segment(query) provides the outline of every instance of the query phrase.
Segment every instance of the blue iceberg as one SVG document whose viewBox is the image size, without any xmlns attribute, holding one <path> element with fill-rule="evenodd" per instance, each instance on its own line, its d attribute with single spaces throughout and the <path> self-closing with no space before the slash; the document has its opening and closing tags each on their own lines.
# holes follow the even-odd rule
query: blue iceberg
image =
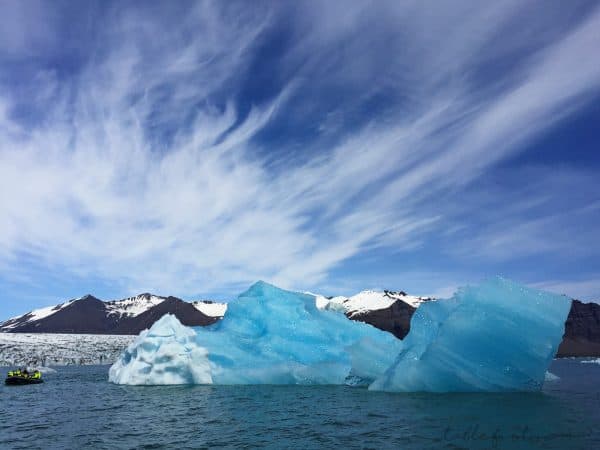
<svg viewBox="0 0 600 450">
<path fill-rule="evenodd" d="M 381 375 L 392 364 L 403 344 L 392 335 L 366 324 L 350 321 L 341 313 L 316 308 L 314 296 L 286 291 L 263 282 L 258 282 L 228 305 L 227 312 L 223 320 L 209 327 L 186 328 L 195 335 L 192 340 L 188 332 L 184 340 L 178 338 L 184 328 L 174 316 L 164 316 L 145 334 L 141 335 L 123 354 L 110 370 L 108 380 L 121 384 L 167 384 L 174 379 L 173 374 L 186 372 L 178 384 L 186 384 L 185 380 L 195 379 L 190 372 L 191 363 L 210 368 L 210 377 L 205 377 L 207 383 L 222 384 L 369 384 Z M 201 362 L 196 355 L 206 354 Z M 168 346 L 170 350 L 163 352 L 162 345 Z M 151 353 L 156 352 L 156 365 Z"/>
<path fill-rule="evenodd" d="M 149 331 L 143 332 L 110 369 L 109 381 L 122 384 L 347 384 L 368 386 L 373 390 L 398 391 L 480 391 L 535 390 L 541 387 L 548 366 L 561 339 L 570 304 L 567 298 L 524 287 L 502 279 L 495 279 L 480 286 L 460 290 L 452 299 L 428 302 L 421 305 L 413 317 L 410 332 L 402 342 L 388 333 L 366 324 L 349 320 L 340 312 L 317 309 L 314 296 L 284 290 L 260 281 L 229 304 L 225 319 L 209 327 L 184 328 L 174 316 L 168 315 L 157 321 Z"/>
<path fill-rule="evenodd" d="M 544 382 L 546 370 L 555 354 L 564 332 L 564 324 L 570 308 L 570 300 L 564 296 L 552 294 L 529 288 L 501 278 L 495 278 L 479 286 L 462 288 L 451 299 L 422 304 L 412 317 L 410 331 L 403 341 L 404 347 L 391 367 L 368 388 L 375 390 L 410 392 L 529 391 L 539 390 Z"/>
</svg>

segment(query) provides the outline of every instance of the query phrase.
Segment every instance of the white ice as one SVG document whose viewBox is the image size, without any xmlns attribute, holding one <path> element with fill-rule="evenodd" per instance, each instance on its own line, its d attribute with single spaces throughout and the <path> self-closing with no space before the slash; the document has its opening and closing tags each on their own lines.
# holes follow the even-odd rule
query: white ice
<svg viewBox="0 0 600 450">
<path fill-rule="evenodd" d="M 206 384 L 212 383 L 206 349 L 197 344 L 195 331 L 190 328 L 183 326 L 174 315 L 166 314 L 148 330 L 143 331 L 140 335 L 125 351 L 109 371 L 109 380 L 114 383 L 136 385 Z"/>
<path fill-rule="evenodd" d="M 588 360 L 584 360 L 580 362 L 584 363 L 599 364 L 600 364 L 600 358 L 596 358 L 598 359 Z"/>
</svg>

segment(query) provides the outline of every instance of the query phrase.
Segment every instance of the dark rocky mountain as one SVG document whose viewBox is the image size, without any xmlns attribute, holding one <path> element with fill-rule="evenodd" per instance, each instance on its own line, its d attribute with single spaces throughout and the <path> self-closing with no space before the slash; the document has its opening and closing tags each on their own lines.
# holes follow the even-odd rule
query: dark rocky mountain
<svg viewBox="0 0 600 450">
<path fill-rule="evenodd" d="M 220 317 L 209 316 L 201 312 L 191 304 L 175 297 L 169 296 L 163 302 L 134 317 L 126 317 L 118 323 L 111 334 L 137 334 L 141 331 L 149 328 L 164 315 L 168 313 L 176 316 L 183 325 L 190 326 L 205 326 L 210 325 L 218 321 Z"/>
<path fill-rule="evenodd" d="M 562 341 L 559 347 L 557 356 L 561 357 L 576 356 L 600 356 L 600 305 L 595 303 L 583 303 L 574 299 L 565 325 L 565 333 Z"/>
<path fill-rule="evenodd" d="M 410 328 L 410 321 L 413 314 L 417 309 L 413 306 L 400 300 L 395 300 L 390 306 L 386 308 L 367 311 L 363 311 L 354 313 L 346 312 L 346 316 L 352 320 L 363 322 L 371 325 L 382 330 L 390 332 L 400 339 L 402 339 L 407 335 Z"/>
<path fill-rule="evenodd" d="M 117 316 L 108 317 L 105 303 L 93 296 L 87 295 L 79 299 L 70 301 L 56 306 L 48 311 L 41 310 L 33 311 L 22 316 L 12 319 L 0 324 L 0 331 L 31 333 L 88 333 L 90 329 L 99 334 L 103 334 L 115 326 Z"/>
<path fill-rule="evenodd" d="M 138 296 L 117 301 L 107 302 L 102 301 L 90 295 L 52 307 L 30 312 L 22 316 L 0 323 L 0 332 L 27 333 L 118 334 L 137 334 L 141 331 L 150 327 L 154 322 L 167 313 L 174 314 L 184 325 L 193 326 L 205 326 L 214 323 L 222 317 L 213 313 L 215 304 L 211 302 L 199 302 L 189 303 L 175 297 L 161 297 L 146 293 Z M 206 306 L 207 314 L 201 311 Z"/>
</svg>

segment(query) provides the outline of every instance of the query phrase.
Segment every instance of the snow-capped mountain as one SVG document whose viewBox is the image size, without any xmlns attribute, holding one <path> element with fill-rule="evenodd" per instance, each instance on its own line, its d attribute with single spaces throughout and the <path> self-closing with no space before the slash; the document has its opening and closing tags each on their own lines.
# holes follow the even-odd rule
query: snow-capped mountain
<svg viewBox="0 0 600 450">
<path fill-rule="evenodd" d="M 422 302 L 432 300 L 432 297 L 411 296 L 402 291 L 392 291 L 386 290 L 382 291 L 364 290 L 350 297 L 336 296 L 338 297 L 325 297 L 321 295 L 315 295 L 317 307 L 321 309 L 342 310 L 351 318 L 356 315 L 360 315 L 375 310 L 387 309 L 396 302 L 400 301 L 415 308 Z"/>
<path fill-rule="evenodd" d="M 144 293 L 136 296 L 114 301 L 105 302 L 109 315 L 117 315 L 120 317 L 135 317 L 145 312 L 149 309 L 165 301 L 168 298 L 147 293 Z"/>
<path fill-rule="evenodd" d="M 124 335 L 134 335 L 150 327 L 166 313 L 174 314 L 182 324 L 190 326 L 205 326 L 216 322 L 226 314 L 227 304 L 222 302 L 204 301 L 187 302 L 175 297 L 165 297 L 145 293 L 134 297 L 104 302 L 90 295 L 67 301 L 58 305 L 42 308 L 0 323 L 0 333 L 46 333 Z M 316 306 L 321 309 L 338 311 L 346 315 L 349 319 L 364 322 L 391 333 L 401 339 L 409 332 L 411 316 L 422 302 L 435 300 L 430 297 L 422 297 L 409 295 L 402 291 L 376 291 L 368 290 L 349 297 L 340 296 L 330 297 L 314 294 Z M 565 334 L 556 356 L 600 356 L 600 305 L 590 302 L 585 304 L 574 299 L 565 327 Z"/>
<path fill-rule="evenodd" d="M 202 326 L 214 323 L 225 315 L 228 305 L 222 302 L 204 301 L 186 302 L 175 297 L 167 297 L 144 293 L 139 295 L 118 300 L 104 302 L 91 295 L 73 299 L 55 306 L 51 306 L 35 310 L 21 316 L 10 319 L 0 324 L 0 332 L 27 333 L 119 334 L 136 334 L 149 327 L 165 313 L 175 314 L 184 325 Z M 431 299 L 427 297 L 411 296 L 402 291 L 363 291 L 351 297 L 326 297 L 314 294 L 317 307 L 321 309 L 339 310 L 351 319 L 365 322 L 392 333 L 401 339 L 408 331 L 412 312 L 420 303 Z"/>
<path fill-rule="evenodd" d="M 204 326 L 214 323 L 222 317 L 226 309 L 226 304 L 207 301 L 186 302 L 176 297 L 164 297 L 145 293 L 137 296 L 113 301 L 104 302 L 90 295 L 68 301 L 58 305 L 35 310 L 21 316 L 10 319 L 0 324 L 0 332 L 27 333 L 63 333 L 86 334 L 137 334 L 144 329 L 149 328 L 154 322 L 167 313 L 173 314 L 183 323 L 190 326 Z"/>
<path fill-rule="evenodd" d="M 366 290 L 350 297 L 337 296 L 329 298 L 316 294 L 316 304 L 318 308 L 343 312 L 349 319 L 364 322 L 391 333 L 401 339 L 407 334 L 410 328 L 410 320 L 417 307 L 423 302 L 434 300 L 430 297 L 411 296 L 402 291 L 391 291 L 387 290 L 381 291 Z"/>
</svg>

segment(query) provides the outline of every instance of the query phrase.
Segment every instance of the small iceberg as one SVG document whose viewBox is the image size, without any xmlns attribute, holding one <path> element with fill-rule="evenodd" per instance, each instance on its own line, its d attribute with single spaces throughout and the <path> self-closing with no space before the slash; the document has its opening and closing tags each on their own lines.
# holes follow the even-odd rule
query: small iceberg
<svg viewBox="0 0 600 450">
<path fill-rule="evenodd" d="M 224 319 L 208 327 L 187 328 L 173 316 L 166 315 L 138 337 L 109 370 L 109 380 L 114 383 L 140 385 L 189 384 L 344 384 L 368 386 L 372 390 L 408 392 L 419 391 L 443 392 L 454 391 L 527 391 L 540 389 L 545 379 L 546 371 L 561 339 L 570 305 L 568 298 L 521 286 L 498 277 L 479 286 L 461 289 L 452 299 L 428 302 L 421 305 L 412 319 L 410 332 L 403 341 L 370 325 L 349 320 L 338 312 L 318 309 L 313 295 L 287 291 L 259 281 L 230 304 Z"/>
<path fill-rule="evenodd" d="M 558 381 L 561 379 L 558 376 L 548 371 L 545 374 L 545 382 L 553 382 Z"/>
<path fill-rule="evenodd" d="M 590 360 L 585 360 L 581 361 L 581 363 L 592 364 L 600 364 L 600 358 L 596 358 L 598 359 Z"/>
</svg>

